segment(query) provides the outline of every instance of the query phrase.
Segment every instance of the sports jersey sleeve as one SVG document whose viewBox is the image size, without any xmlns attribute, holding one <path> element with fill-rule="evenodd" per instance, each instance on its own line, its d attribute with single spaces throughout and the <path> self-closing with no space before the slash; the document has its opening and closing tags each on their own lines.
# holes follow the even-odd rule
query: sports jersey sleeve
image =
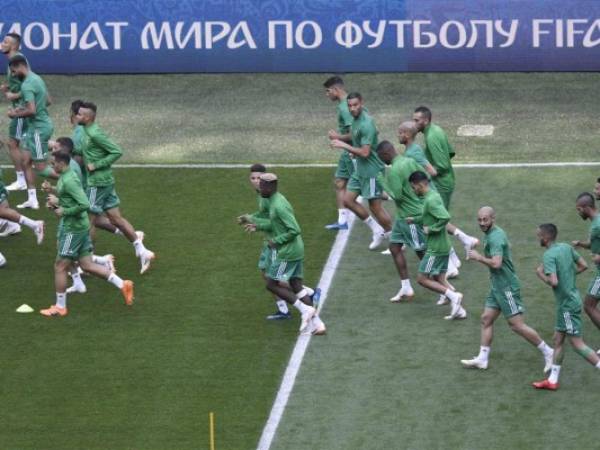
<svg viewBox="0 0 600 450">
<path fill-rule="evenodd" d="M 450 157 L 446 148 L 445 143 L 442 137 L 434 133 L 432 133 L 427 136 L 427 148 L 429 151 L 431 159 L 431 163 L 437 171 L 439 176 L 449 172 L 451 166 Z"/>
<path fill-rule="evenodd" d="M 21 97 L 25 103 L 34 102 L 35 104 L 35 93 L 33 88 L 31 84 L 29 83 L 23 83 L 21 86 Z"/>
<path fill-rule="evenodd" d="M 490 257 L 497 256 L 503 256 L 503 253 L 504 239 L 503 239 L 499 237 L 490 237 L 492 238 L 488 240 L 489 255 Z"/>
<path fill-rule="evenodd" d="M 369 145 L 369 147 L 376 137 L 376 130 L 374 126 L 369 124 L 370 125 L 365 125 L 361 126 L 359 139 L 358 146 L 361 147 L 365 145 Z M 373 151 L 376 149 L 370 149 Z"/>
<path fill-rule="evenodd" d="M 301 234 L 301 230 L 295 218 L 293 213 L 289 207 L 278 206 L 276 210 L 277 215 L 285 227 L 286 231 L 275 236 L 272 239 L 273 242 L 278 245 L 282 245 L 293 240 L 297 236 Z"/>
<path fill-rule="evenodd" d="M 595 227 L 591 229 L 590 236 L 590 249 L 593 254 L 600 254 L 600 227 Z"/>
<path fill-rule="evenodd" d="M 581 257 L 579 253 L 572 247 L 571 248 L 572 258 L 573 262 L 577 262 Z"/>
<path fill-rule="evenodd" d="M 68 208 L 63 208 L 63 216 L 66 217 L 79 215 L 81 213 L 86 211 L 90 208 L 90 204 L 81 186 L 73 181 L 68 181 L 65 185 L 64 189 L 67 195 L 68 195 L 75 201 L 76 205 Z"/>
<path fill-rule="evenodd" d="M 434 217 L 435 221 L 432 225 L 429 226 L 430 231 L 436 233 L 441 231 L 445 229 L 446 225 L 450 220 L 450 216 L 448 212 L 445 208 L 440 197 L 429 200 L 428 211 L 430 215 Z"/>
<path fill-rule="evenodd" d="M 423 168 L 430 164 L 422 150 L 419 149 L 412 152 L 411 155 L 418 164 Z"/>
<path fill-rule="evenodd" d="M 346 109 L 345 111 L 343 107 L 340 103 L 337 108 L 338 118 L 338 131 L 342 134 L 346 134 L 350 133 L 352 123 L 353 119 L 352 115 Z"/>
<path fill-rule="evenodd" d="M 108 154 L 104 157 L 94 162 L 95 169 L 101 169 L 109 167 L 115 162 L 122 156 L 122 151 L 120 147 L 109 139 L 101 130 L 97 130 L 99 131 L 90 136 L 90 140 L 94 142 L 97 146 L 103 149 Z"/>
<path fill-rule="evenodd" d="M 543 264 L 544 272 L 546 275 L 555 274 L 557 273 L 557 269 L 555 257 L 550 254 L 546 252 L 543 257 Z"/>
<path fill-rule="evenodd" d="M 387 174 L 384 176 L 382 172 L 378 173 L 376 179 L 380 184 L 382 188 L 392 199 L 392 200 L 396 200 L 400 198 L 402 193 L 402 186 L 400 181 L 397 175 L 392 172 L 392 169 L 389 169 Z"/>
</svg>

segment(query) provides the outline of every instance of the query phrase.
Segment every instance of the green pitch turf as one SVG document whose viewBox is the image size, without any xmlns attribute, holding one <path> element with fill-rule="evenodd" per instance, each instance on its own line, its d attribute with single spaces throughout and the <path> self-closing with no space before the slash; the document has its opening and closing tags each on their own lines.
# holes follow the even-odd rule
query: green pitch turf
<svg viewBox="0 0 600 450">
<path fill-rule="evenodd" d="M 479 263 L 463 262 L 460 277 L 452 282 L 464 295 L 469 317 L 463 321 L 444 321 L 449 308 L 436 306 L 437 296 L 417 286 L 415 301 L 405 304 L 391 304 L 388 300 L 400 287 L 391 257 L 366 251 L 370 236 L 363 224 L 357 223 L 335 279 L 322 318 L 328 325 L 328 335 L 311 342 L 273 447 L 278 450 L 317 448 L 332 450 L 363 449 L 532 449 L 597 448 L 595 415 L 597 404 L 595 393 L 600 387 L 600 372 L 567 347 L 559 392 L 535 391 L 529 384 L 542 378 L 543 359 L 537 350 L 510 331 L 502 317 L 497 322 L 488 371 L 463 370 L 459 360 L 474 357 L 479 351 L 479 317 L 488 287 L 488 271 Z M 463 169 L 458 171 L 459 182 L 452 209 L 454 222 L 468 232 L 481 237 L 475 219 L 478 206 L 489 204 L 497 208 L 498 224 L 508 232 L 527 310 L 526 319 L 550 345 L 554 321 L 554 299 L 551 290 L 537 279 L 534 272 L 543 252 L 535 237 L 536 226 L 543 222 L 553 221 L 559 227 L 559 240 L 581 239 L 587 235 L 589 222 L 583 222 L 575 212 L 574 199 L 578 193 L 591 188 L 598 173 L 593 169 L 537 169 L 533 170 Z M 584 321 L 584 339 L 595 349 L 600 345 L 600 332 L 585 316 Z M 593 274 L 593 268 L 578 277 L 579 288 L 584 290 Z M 416 272 L 417 258 L 410 254 L 409 263 L 412 277 Z M 589 262 L 589 252 L 581 252 Z"/>
<path fill-rule="evenodd" d="M 334 162 L 338 154 L 327 147 L 326 131 L 336 126 L 333 104 L 325 98 L 322 84 L 327 76 L 323 74 L 231 74 L 223 75 L 45 76 L 54 104 L 50 109 L 57 135 L 70 133 L 67 120 L 70 101 L 79 98 L 95 101 L 99 108 L 98 122 L 127 150 L 122 162 L 158 163 L 191 162 Z M 457 151 L 456 162 L 476 162 L 587 161 L 596 159 L 600 141 L 596 123 L 600 75 L 592 73 L 526 74 L 502 73 L 497 74 L 478 73 L 474 74 L 353 74 L 345 77 L 348 90 L 361 92 L 379 128 L 381 138 L 396 141 L 396 130 L 400 121 L 409 119 L 415 107 L 424 104 L 432 109 L 435 121 L 447 130 Z M 456 137 L 456 130 L 463 124 L 490 124 L 495 126 L 494 136 L 485 138 Z M 0 121 L 0 130 L 6 129 L 8 121 L 4 115 Z"/>
<path fill-rule="evenodd" d="M 0 239 L 0 249 L 9 262 L 0 272 L 2 291 L 0 313 L 3 319 L 0 382 L 1 449 L 36 450 L 98 449 L 175 450 L 208 448 L 208 411 L 216 412 L 218 449 L 249 449 L 255 445 L 268 413 L 297 333 L 298 318 L 281 323 L 267 323 L 265 316 L 276 309 L 262 283 L 256 267 L 261 240 L 258 235 L 246 235 L 234 221 L 238 214 L 256 211 L 256 197 L 249 187 L 246 170 L 163 170 L 129 169 L 116 172 L 123 213 L 137 228 L 146 231 L 146 245 L 159 255 L 151 271 L 141 277 L 132 246 L 123 238 L 98 232 L 97 253 L 115 253 L 119 276 L 132 278 L 136 285 L 136 305 L 126 308 L 118 290 L 104 281 L 86 278 L 88 294 L 69 296 L 69 316 L 61 319 L 47 319 L 36 312 L 54 302 L 53 273 L 56 221 L 45 209 L 27 214 L 47 220 L 46 241 L 38 248 L 32 233 L 25 229 L 20 235 Z M 294 205 L 306 242 L 306 281 L 316 283 L 332 242 L 332 235 L 322 228 L 323 210 L 330 207 L 328 170 L 279 170 L 282 191 Z M 36 309 L 34 314 L 16 314 L 15 309 L 24 302 Z M 10 195 L 12 205 L 24 200 L 24 193 Z"/>
</svg>

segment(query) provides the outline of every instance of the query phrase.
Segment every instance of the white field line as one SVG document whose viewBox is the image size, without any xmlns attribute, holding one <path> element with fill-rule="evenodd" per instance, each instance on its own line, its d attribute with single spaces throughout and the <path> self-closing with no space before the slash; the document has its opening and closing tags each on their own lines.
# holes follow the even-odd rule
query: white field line
<svg viewBox="0 0 600 450">
<path fill-rule="evenodd" d="M 285 372 L 278 392 L 267 421 L 258 444 L 257 450 L 269 450 L 274 438 L 293 387 L 303 359 L 311 338 L 310 334 L 309 336 L 299 336 Z M 322 309 L 327 299 L 330 286 L 344 251 L 356 217 L 352 214 L 348 221 L 349 230 L 345 232 L 338 232 L 318 284 L 321 289 L 321 297 L 319 307 L 319 313 Z"/>
<path fill-rule="evenodd" d="M 535 163 L 468 163 L 454 164 L 453 168 L 533 168 L 556 167 L 591 167 L 600 166 L 600 161 L 595 162 L 557 162 Z M 251 164 L 208 163 L 172 164 L 133 164 L 117 164 L 112 166 L 116 168 L 170 169 L 247 169 Z M 337 164 L 321 163 L 274 163 L 272 164 L 266 163 L 267 167 L 284 168 L 330 168 L 337 167 Z M 9 169 L 14 166 L 5 164 L 0 166 L 3 169 Z"/>
</svg>

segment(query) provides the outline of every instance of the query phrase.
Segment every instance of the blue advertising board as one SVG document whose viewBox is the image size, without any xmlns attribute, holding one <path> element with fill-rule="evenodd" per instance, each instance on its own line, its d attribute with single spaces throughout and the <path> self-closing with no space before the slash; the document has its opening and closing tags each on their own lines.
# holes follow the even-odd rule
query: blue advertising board
<svg viewBox="0 0 600 450">
<path fill-rule="evenodd" d="M 161 73 L 212 72 L 333 72 L 482 71 L 600 71 L 600 1 L 596 0 L 281 0 L 162 0 L 80 0 L 76 1 L 56 0 L 1 0 L 0 33 L 17 32 L 23 37 L 22 51 L 35 63 L 35 69 L 42 73 Z"/>
</svg>

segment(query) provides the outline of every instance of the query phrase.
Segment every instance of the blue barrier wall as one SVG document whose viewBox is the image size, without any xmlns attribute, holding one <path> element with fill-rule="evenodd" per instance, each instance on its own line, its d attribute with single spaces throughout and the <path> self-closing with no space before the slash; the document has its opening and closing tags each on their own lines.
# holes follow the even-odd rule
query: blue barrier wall
<svg viewBox="0 0 600 450">
<path fill-rule="evenodd" d="M 15 31 L 23 35 L 23 49 L 39 73 L 241 72 L 456 71 L 600 71 L 600 0 L 381 0 L 222 0 L 105 1 L 23 0 L 7 2 L 1 1 L 0 34 Z"/>
</svg>

